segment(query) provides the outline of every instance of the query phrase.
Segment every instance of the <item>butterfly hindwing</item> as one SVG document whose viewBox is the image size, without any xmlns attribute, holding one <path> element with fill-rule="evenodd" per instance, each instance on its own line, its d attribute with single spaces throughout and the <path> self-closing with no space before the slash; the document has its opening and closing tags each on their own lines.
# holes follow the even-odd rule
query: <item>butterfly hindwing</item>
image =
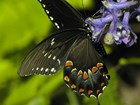
<svg viewBox="0 0 140 105">
<path fill-rule="evenodd" d="M 101 41 L 100 41 L 97 43 L 92 42 L 95 47 L 96 51 L 103 57 L 106 57 L 107 55 L 107 54 L 103 45 Z"/>
<path fill-rule="evenodd" d="M 23 61 L 23 62 L 19 70 L 19 74 L 22 76 L 36 74 L 44 74 L 49 75 L 56 73 L 59 69 L 61 65 L 63 65 L 67 52 L 73 44 L 77 38 L 84 34 L 86 32 L 79 30 L 63 30 L 65 31 L 60 31 L 52 35 L 44 40 L 35 47 L 27 56 Z"/>
<path fill-rule="evenodd" d="M 77 92 L 79 94 L 84 94 L 89 97 L 94 96 L 98 97 L 101 92 L 102 94 L 104 87 L 108 85 L 108 72 L 106 67 L 100 57 L 102 56 L 96 51 L 94 46 L 93 45 L 91 39 L 87 36 L 88 37 L 83 36 L 85 37 L 79 39 L 71 49 L 70 48 L 69 54 L 65 63 L 64 72 L 64 80 L 69 87 L 73 90 Z"/>
<path fill-rule="evenodd" d="M 79 27 L 83 27 L 84 21 L 78 11 L 77 11 L 70 5 L 69 4 L 67 1 L 63 0 L 38 0 L 41 4 L 45 11 L 48 16 L 53 23 L 58 29 L 63 28 L 70 28 Z"/>
</svg>

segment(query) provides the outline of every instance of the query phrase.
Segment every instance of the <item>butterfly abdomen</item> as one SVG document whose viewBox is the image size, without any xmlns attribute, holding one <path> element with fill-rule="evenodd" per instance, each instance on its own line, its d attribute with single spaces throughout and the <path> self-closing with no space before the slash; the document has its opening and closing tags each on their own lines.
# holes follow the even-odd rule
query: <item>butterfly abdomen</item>
<svg viewBox="0 0 140 105">
<path fill-rule="evenodd" d="M 93 67 L 88 69 L 89 70 L 81 70 L 77 68 L 74 67 L 74 63 L 70 60 L 67 60 L 64 67 L 64 80 L 68 87 L 72 89 L 74 91 L 81 95 L 86 95 L 88 97 L 93 97 L 93 96 L 97 97 L 102 93 L 104 89 L 108 84 L 109 77 L 107 73 L 107 70 L 104 64 L 102 63 L 97 63 L 97 65 Z"/>
</svg>

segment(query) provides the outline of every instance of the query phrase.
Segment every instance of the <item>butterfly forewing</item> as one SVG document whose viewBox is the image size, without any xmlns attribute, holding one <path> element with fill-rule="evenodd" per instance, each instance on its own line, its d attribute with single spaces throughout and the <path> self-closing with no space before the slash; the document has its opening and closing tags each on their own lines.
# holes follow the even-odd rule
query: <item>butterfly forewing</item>
<svg viewBox="0 0 140 105">
<path fill-rule="evenodd" d="M 52 35 L 44 40 L 35 47 L 27 56 L 23 61 L 23 62 L 19 70 L 19 74 L 22 76 L 25 76 L 35 74 L 51 74 L 49 75 L 56 73 L 59 69 L 61 65 L 63 65 L 65 58 L 67 54 L 67 52 L 73 44 L 77 38 L 84 34 L 86 32 L 79 30 L 63 30 L 65 31 L 60 31 Z"/>
<path fill-rule="evenodd" d="M 82 26 L 86 23 L 84 21 L 78 12 L 79 11 L 77 11 L 70 5 L 69 4 L 69 3 L 64 0 L 37 0 L 40 2 L 46 13 L 50 19 L 58 29 L 63 28 L 69 28 L 80 27 L 84 27 Z"/>
</svg>

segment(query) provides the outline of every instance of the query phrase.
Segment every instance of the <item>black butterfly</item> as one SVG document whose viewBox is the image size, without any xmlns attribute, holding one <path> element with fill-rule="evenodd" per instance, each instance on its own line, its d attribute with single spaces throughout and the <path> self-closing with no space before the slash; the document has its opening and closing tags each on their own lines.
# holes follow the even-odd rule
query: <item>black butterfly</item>
<svg viewBox="0 0 140 105">
<path fill-rule="evenodd" d="M 81 95 L 85 95 L 89 97 L 95 96 L 97 97 L 102 93 L 104 88 L 108 85 L 108 81 L 109 77 L 107 69 L 105 65 L 101 59 L 101 57 L 106 55 L 106 53 L 103 46 L 101 42 L 95 44 L 93 40 L 92 42 L 90 27 L 86 24 L 84 20 L 81 16 L 79 12 L 78 12 L 69 4 L 64 0 L 39 0 L 46 13 L 50 19 L 59 30 L 55 33 L 45 39 L 34 48 L 27 56 L 22 63 L 20 68 L 18 72 L 20 76 L 26 76 L 34 74 L 43 74 L 50 75 L 54 74 L 58 71 L 61 66 L 64 66 L 64 80 L 67 85 L 73 90 L 80 94 Z"/>
</svg>

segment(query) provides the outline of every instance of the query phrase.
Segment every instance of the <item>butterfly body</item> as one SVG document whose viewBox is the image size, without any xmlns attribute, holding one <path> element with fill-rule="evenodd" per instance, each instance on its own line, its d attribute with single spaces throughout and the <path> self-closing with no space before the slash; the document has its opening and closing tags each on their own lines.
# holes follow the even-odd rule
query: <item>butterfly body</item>
<svg viewBox="0 0 140 105">
<path fill-rule="evenodd" d="M 23 61 L 19 70 L 19 75 L 22 76 L 28 76 L 34 74 L 41 74 L 50 75 L 54 74 L 59 71 L 60 66 L 64 66 L 64 80 L 68 87 L 69 87 L 74 91 L 81 95 L 85 95 L 88 97 L 96 96 L 94 97 L 99 97 L 101 92 L 102 94 L 104 87 L 108 86 L 108 80 L 109 78 L 107 69 L 105 65 L 102 60 L 102 57 L 106 55 L 106 53 L 103 46 L 101 43 L 102 42 L 96 43 L 92 40 L 92 34 L 90 26 L 86 23 L 79 13 L 70 5 L 64 0 L 39 0 L 46 13 L 50 19 L 59 30 L 48 37 L 42 41 L 27 55 Z"/>
</svg>

